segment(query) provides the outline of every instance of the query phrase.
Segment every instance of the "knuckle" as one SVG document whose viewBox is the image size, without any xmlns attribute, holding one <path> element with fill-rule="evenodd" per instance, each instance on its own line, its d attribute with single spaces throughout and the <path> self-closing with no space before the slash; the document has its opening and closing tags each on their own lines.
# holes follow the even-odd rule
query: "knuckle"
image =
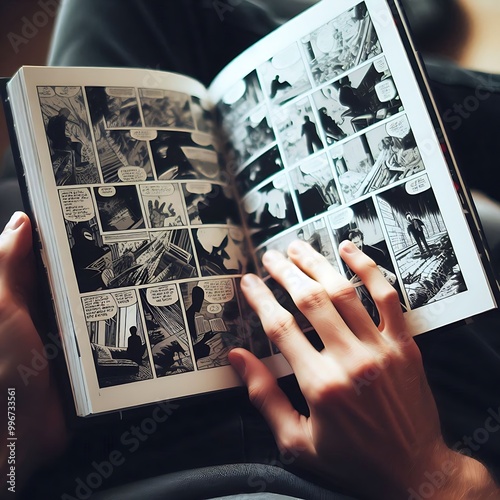
<svg viewBox="0 0 500 500">
<path fill-rule="evenodd" d="M 397 292 L 395 288 L 388 284 L 388 286 L 383 289 L 378 291 L 376 296 L 376 300 L 383 305 L 388 305 L 388 306 L 392 305 L 399 304 L 399 297 Z"/>
<path fill-rule="evenodd" d="M 358 297 L 355 288 L 351 284 L 347 284 L 339 288 L 335 289 L 330 292 L 330 297 L 333 303 L 343 302 L 350 302 L 358 299 Z"/>
<path fill-rule="evenodd" d="M 312 287 L 307 290 L 303 290 L 301 295 L 296 298 L 295 302 L 300 311 L 312 311 L 317 310 L 322 308 L 331 301 L 323 288 L 318 286 L 319 287 Z"/>
<path fill-rule="evenodd" d="M 289 313 L 285 313 L 276 317 L 266 330 L 268 336 L 275 344 L 279 346 L 280 341 L 288 338 L 292 331 L 295 327 L 295 321 L 293 316 Z"/>
<path fill-rule="evenodd" d="M 287 432 L 276 437 L 277 445 L 280 452 L 282 454 L 290 453 L 295 454 L 296 451 L 300 451 L 304 449 L 304 444 L 303 446 L 302 439 L 295 433 Z"/>
</svg>

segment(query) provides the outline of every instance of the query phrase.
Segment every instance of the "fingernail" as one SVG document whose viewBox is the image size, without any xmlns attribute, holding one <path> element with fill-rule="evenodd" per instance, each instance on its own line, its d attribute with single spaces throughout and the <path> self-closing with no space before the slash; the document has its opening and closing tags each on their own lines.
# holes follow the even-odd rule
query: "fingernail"
<svg viewBox="0 0 500 500">
<path fill-rule="evenodd" d="M 272 250 L 268 250 L 263 256 L 262 259 L 263 263 L 264 261 L 269 263 L 278 261 L 279 260 L 284 259 L 284 257 L 279 251 L 271 249 Z"/>
<path fill-rule="evenodd" d="M 231 364 L 239 376 L 240 378 L 244 379 L 244 378 L 246 371 L 246 365 L 245 361 L 242 357 L 238 356 L 235 356 L 231 358 Z"/>
<path fill-rule="evenodd" d="M 358 249 L 351 241 L 347 241 L 347 240 L 341 243 L 340 247 L 344 252 L 349 253 L 354 253 L 359 250 Z"/>
<path fill-rule="evenodd" d="M 241 285 L 249 288 L 257 286 L 260 282 L 259 278 L 256 275 L 252 274 L 247 274 L 242 277 Z"/>
<path fill-rule="evenodd" d="M 8 231 L 13 231 L 17 229 L 21 226 L 24 221 L 24 217 L 22 212 L 15 212 L 12 216 L 8 223 L 6 225 L 3 232 Z"/>
</svg>

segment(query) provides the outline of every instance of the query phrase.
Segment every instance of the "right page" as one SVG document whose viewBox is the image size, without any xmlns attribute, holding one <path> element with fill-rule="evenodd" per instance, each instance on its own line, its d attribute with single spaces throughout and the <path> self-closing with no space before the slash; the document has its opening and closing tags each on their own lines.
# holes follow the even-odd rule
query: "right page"
<svg viewBox="0 0 500 500">
<path fill-rule="evenodd" d="M 467 219 L 473 219 L 466 203 L 467 194 L 459 185 L 459 174 L 448 169 L 446 141 L 438 139 L 436 117 L 421 93 L 422 76 L 415 73 L 400 35 L 392 12 L 386 0 L 323 0 L 251 48 L 229 65 L 213 82 L 210 93 L 220 112 L 229 160 L 246 215 L 246 221 L 260 274 L 268 278 L 260 263 L 260 256 L 270 248 L 284 252 L 291 241 L 298 238 L 306 240 L 354 284 L 363 303 L 375 321 L 379 321 L 377 310 L 369 293 L 354 273 L 343 264 L 338 253 L 339 243 L 348 238 L 374 260 L 388 281 L 397 289 L 410 331 L 418 334 L 455 322 L 495 307 L 496 303 Z"/>
</svg>

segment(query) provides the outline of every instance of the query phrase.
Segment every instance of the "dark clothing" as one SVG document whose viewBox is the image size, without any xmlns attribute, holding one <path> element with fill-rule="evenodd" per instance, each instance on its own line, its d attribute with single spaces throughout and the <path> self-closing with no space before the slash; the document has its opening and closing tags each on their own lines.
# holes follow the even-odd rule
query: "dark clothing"
<svg viewBox="0 0 500 500">
<path fill-rule="evenodd" d="M 302 126 L 302 136 L 306 136 L 308 152 L 311 155 L 314 151 L 314 147 L 319 150 L 323 148 L 323 145 L 317 131 L 315 123 L 311 121 L 306 121 Z"/>
<path fill-rule="evenodd" d="M 170 70 L 193 76 L 207 85 L 224 65 L 276 26 L 261 8 L 244 1 L 220 15 L 212 0 L 184 0 L 180 2 L 166 2 L 162 0 L 128 0 L 124 9 L 122 0 L 68 0 L 63 3 L 50 63 L 58 65 L 143 67 Z M 158 430 L 154 436 L 141 444 L 135 453 L 127 453 L 125 465 L 115 469 L 111 478 L 103 480 L 103 488 L 173 470 L 212 464 L 251 461 L 268 462 L 279 457 L 271 434 L 256 411 L 250 407 L 244 389 L 228 393 L 179 403 L 180 407 Z M 495 312 L 470 325 L 419 336 L 416 340 L 422 352 L 426 372 L 437 402 L 446 441 L 452 446 L 482 427 L 492 409 L 497 413 L 500 403 L 499 315 Z M 497 139 L 500 132 L 500 77 L 471 73 L 441 64 L 428 66 L 434 79 L 431 83 L 458 159 L 462 161 L 465 176 L 471 184 L 497 197 L 500 172 L 496 167 L 500 151 L 500 143 Z M 122 421 L 115 415 L 79 429 L 69 450 L 57 465 L 36 475 L 26 493 L 26 498 L 57 498 L 44 492 L 56 490 L 74 494 L 76 478 L 83 478 L 93 471 L 91 463 L 102 463 L 114 449 L 127 452 L 120 438 L 152 411 L 148 409 L 122 413 Z M 500 470 L 500 433 L 492 433 L 484 444 L 474 447 L 471 454 L 483 460 L 495 474 Z M 464 118 L 456 111 L 479 87 L 487 91 L 488 97 L 478 103 L 479 108 Z M 307 411 L 291 377 L 282 382 L 298 407 Z M 351 95 L 350 104 L 360 112 L 363 105 Z"/>
<path fill-rule="evenodd" d="M 412 219 L 411 223 L 407 227 L 408 234 L 413 237 L 419 248 L 421 253 L 425 253 L 425 251 L 430 252 L 430 249 L 424 234 L 424 230 L 425 224 L 419 219 Z"/>
<path fill-rule="evenodd" d="M 71 143 L 66 135 L 66 125 L 68 120 L 66 116 L 62 115 L 57 115 L 50 118 L 47 125 L 47 135 L 50 140 L 52 148 L 55 150 L 65 150 L 71 147 Z"/>
<path fill-rule="evenodd" d="M 128 340 L 127 353 L 127 357 L 133 361 L 140 365 L 142 364 L 142 360 L 146 349 L 146 344 L 143 344 L 141 338 L 136 334 L 129 336 Z"/>
</svg>

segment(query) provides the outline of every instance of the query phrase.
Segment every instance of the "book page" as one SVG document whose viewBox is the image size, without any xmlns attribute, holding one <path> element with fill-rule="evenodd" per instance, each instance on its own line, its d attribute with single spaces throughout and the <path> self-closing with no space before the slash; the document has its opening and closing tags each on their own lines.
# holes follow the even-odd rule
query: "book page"
<svg viewBox="0 0 500 500">
<path fill-rule="evenodd" d="M 411 333 L 417 334 L 434 329 L 495 307 L 495 303 L 449 170 L 433 125 L 389 8 L 385 0 L 324 0 L 254 46 L 230 64 L 215 80 L 209 90 L 218 107 L 227 136 L 226 147 L 257 257 L 270 248 L 286 253 L 288 243 L 297 238 L 306 240 L 355 286 L 361 300 L 376 323 L 381 319 L 370 294 L 358 278 L 340 259 L 337 246 L 348 238 L 373 259 L 386 278 L 396 288 Z M 289 303 L 301 326 L 310 329 L 306 320 Z M 269 284 L 276 293 L 282 293 L 270 279 Z M 260 265 L 260 274 L 268 280 L 265 269 Z"/>
<path fill-rule="evenodd" d="M 189 78 L 149 71 L 91 69 L 25 68 L 23 72 L 40 164 L 38 175 L 28 179 L 49 274 L 55 293 L 55 306 L 61 318 L 69 308 L 88 394 L 90 413 L 110 410 L 239 385 L 226 356 L 233 346 L 245 346 L 261 357 L 270 356 L 270 346 L 265 335 L 249 338 L 247 324 L 242 318 L 248 308 L 239 290 L 239 280 L 247 265 L 247 243 L 240 223 L 239 210 L 221 163 L 217 141 L 213 133 L 214 123 L 204 87 Z M 46 214 L 41 213 L 40 205 L 46 206 Z"/>
</svg>

